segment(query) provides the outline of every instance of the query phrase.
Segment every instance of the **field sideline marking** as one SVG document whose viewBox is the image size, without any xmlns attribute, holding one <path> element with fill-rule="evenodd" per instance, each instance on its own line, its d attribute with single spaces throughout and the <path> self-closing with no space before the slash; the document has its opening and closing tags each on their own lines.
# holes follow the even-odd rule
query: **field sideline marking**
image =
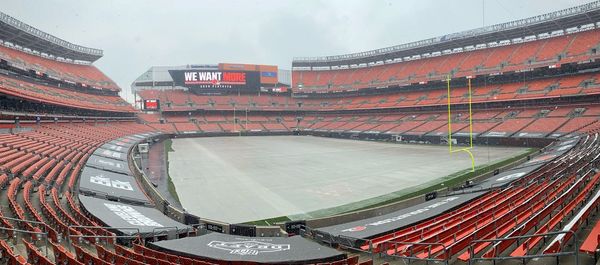
<svg viewBox="0 0 600 265">
<path fill-rule="evenodd" d="M 468 78 L 468 83 L 469 105 L 469 137 L 470 143 L 469 147 L 461 148 L 462 149 L 453 150 L 452 145 L 452 133 L 451 110 L 451 101 L 450 80 L 450 76 L 447 76 L 447 97 L 448 119 L 448 133 L 449 153 L 451 154 L 457 152 L 464 152 L 468 153 L 471 159 L 472 169 L 471 173 L 475 171 L 475 161 L 474 156 L 470 150 L 473 148 L 473 137 L 472 116 L 472 99 L 471 80 L 472 79 Z"/>
</svg>

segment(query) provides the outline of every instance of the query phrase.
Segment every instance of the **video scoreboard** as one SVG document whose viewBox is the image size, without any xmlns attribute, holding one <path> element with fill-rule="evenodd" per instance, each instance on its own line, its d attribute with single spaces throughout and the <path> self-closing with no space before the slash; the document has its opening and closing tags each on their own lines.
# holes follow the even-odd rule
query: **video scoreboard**
<svg viewBox="0 0 600 265">
<path fill-rule="evenodd" d="M 261 85 L 260 80 L 260 72 L 252 71 L 240 71 L 218 70 L 197 70 L 192 69 L 188 70 L 168 70 L 176 86 L 186 87 L 192 91 L 249 91 L 247 92 L 260 90 Z"/>
<path fill-rule="evenodd" d="M 158 99 L 147 99 L 143 100 L 143 108 L 146 110 L 157 110 L 160 108 L 160 104 Z"/>
</svg>

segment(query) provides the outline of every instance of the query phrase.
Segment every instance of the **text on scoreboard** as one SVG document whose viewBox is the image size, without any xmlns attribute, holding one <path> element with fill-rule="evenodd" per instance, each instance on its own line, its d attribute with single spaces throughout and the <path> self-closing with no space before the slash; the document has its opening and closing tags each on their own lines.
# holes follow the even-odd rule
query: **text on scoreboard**
<svg viewBox="0 0 600 265">
<path fill-rule="evenodd" d="M 227 90 L 231 89 L 250 90 L 260 90 L 260 72 L 242 71 L 205 70 L 169 70 L 176 86 L 182 86 L 194 89 L 223 89 Z"/>
</svg>

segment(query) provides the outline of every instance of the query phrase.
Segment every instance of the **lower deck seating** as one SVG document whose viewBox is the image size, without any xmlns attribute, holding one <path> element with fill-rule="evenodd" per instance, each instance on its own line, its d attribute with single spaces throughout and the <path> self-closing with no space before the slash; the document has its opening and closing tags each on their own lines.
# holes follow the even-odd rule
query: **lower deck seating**
<svg viewBox="0 0 600 265">
<path fill-rule="evenodd" d="M 448 125 L 447 112 L 443 111 L 424 114 L 420 112 L 405 112 L 400 115 L 395 111 L 396 115 L 384 114 L 347 114 L 343 115 L 335 114 L 298 114 L 299 121 L 287 121 L 276 113 L 271 116 L 261 116 L 237 117 L 225 115 L 214 115 L 198 117 L 192 121 L 187 121 L 188 115 L 177 117 L 170 113 L 168 119 L 177 121 L 163 123 L 155 122 L 161 118 L 154 115 L 152 119 L 144 121 L 151 127 L 166 133 L 178 133 L 201 132 L 209 133 L 220 132 L 291 132 L 297 130 L 344 133 L 378 133 L 419 135 L 436 134 L 434 135 L 448 134 Z M 472 129 L 469 125 L 469 115 L 452 114 L 451 125 L 451 132 L 462 134 L 472 132 L 477 135 L 483 135 L 488 132 L 501 133 L 507 137 L 512 135 L 522 137 L 526 135 L 540 138 L 552 135 L 554 137 L 580 131 L 585 131 L 587 127 L 599 121 L 600 116 L 594 114 L 572 117 L 563 117 L 553 115 L 538 117 L 534 117 L 541 109 L 536 109 L 524 111 L 507 111 L 503 109 L 473 110 Z M 178 122 L 180 118 L 187 122 Z M 518 112 L 517 116 L 511 115 Z"/>
</svg>

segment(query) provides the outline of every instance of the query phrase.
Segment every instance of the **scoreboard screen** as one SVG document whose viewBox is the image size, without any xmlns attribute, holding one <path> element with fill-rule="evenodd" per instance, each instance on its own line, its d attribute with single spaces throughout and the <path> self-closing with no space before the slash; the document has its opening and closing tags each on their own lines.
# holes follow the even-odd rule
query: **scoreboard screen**
<svg viewBox="0 0 600 265">
<path fill-rule="evenodd" d="M 189 88 L 192 91 L 220 91 L 224 90 L 235 91 L 239 90 L 244 91 L 258 91 L 260 88 L 260 72 L 252 71 L 236 71 L 214 70 L 168 70 L 176 86 L 181 86 Z"/>
<path fill-rule="evenodd" d="M 159 100 L 157 99 L 147 99 L 143 101 L 144 106 L 143 106 L 145 110 L 158 110 L 159 108 Z"/>
</svg>

